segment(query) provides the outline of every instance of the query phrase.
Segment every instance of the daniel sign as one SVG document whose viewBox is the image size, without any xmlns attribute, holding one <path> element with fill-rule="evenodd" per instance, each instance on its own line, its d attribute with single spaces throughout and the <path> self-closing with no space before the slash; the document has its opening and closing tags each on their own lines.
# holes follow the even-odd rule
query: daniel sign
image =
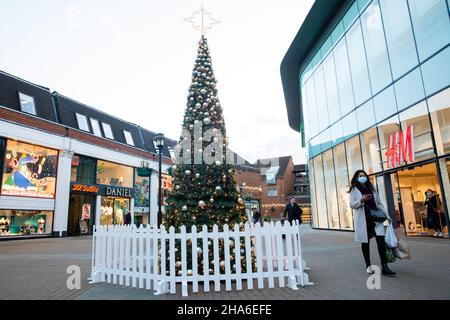
<svg viewBox="0 0 450 320">
<path fill-rule="evenodd" d="M 100 194 L 105 196 L 118 197 L 129 198 L 133 198 L 135 193 L 134 189 L 130 188 L 116 186 L 102 185 L 98 187 L 100 187 Z"/>
</svg>

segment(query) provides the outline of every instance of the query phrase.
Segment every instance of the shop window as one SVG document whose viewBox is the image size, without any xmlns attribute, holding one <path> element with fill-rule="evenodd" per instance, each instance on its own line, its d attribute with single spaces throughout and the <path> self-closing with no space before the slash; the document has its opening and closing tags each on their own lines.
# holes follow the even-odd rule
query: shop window
<svg viewBox="0 0 450 320">
<path fill-rule="evenodd" d="M 359 136 L 355 136 L 355 137 L 345 142 L 346 147 L 348 167 L 349 172 L 349 182 L 357 170 L 361 170 L 363 167 L 361 155 L 361 152 Z"/>
<path fill-rule="evenodd" d="M 24 112 L 34 115 L 36 115 L 36 111 L 34 98 L 33 97 L 20 92 L 19 91 L 19 96 L 21 111 Z"/>
<path fill-rule="evenodd" d="M 395 83 L 394 87 L 397 99 L 398 110 L 400 111 L 416 103 L 424 98 L 425 96 L 424 88 L 423 87 L 421 74 L 419 67 Z"/>
<path fill-rule="evenodd" d="M 353 136 L 358 133 L 358 128 L 357 123 L 356 112 L 354 111 L 352 112 L 342 119 L 342 124 L 344 136 L 344 140 L 345 140 Z"/>
<path fill-rule="evenodd" d="M 437 152 L 439 156 L 450 153 L 450 88 L 432 97 L 428 101 L 428 105 L 430 111 L 436 145 Z"/>
<path fill-rule="evenodd" d="M 332 52 L 326 59 L 323 64 L 323 68 L 325 77 L 325 83 L 327 98 L 328 110 L 330 121 L 330 123 L 334 123 L 341 118 L 341 115 L 339 102 L 338 87 L 336 76 L 334 60 Z"/>
<path fill-rule="evenodd" d="M 106 123 L 102 122 L 103 131 L 105 135 L 105 137 L 110 139 L 114 139 L 113 133 L 110 125 Z"/>
<path fill-rule="evenodd" d="M 130 132 L 129 132 L 125 130 L 123 130 L 123 131 L 126 141 L 127 144 L 134 146 L 134 143 L 133 138 Z"/>
<path fill-rule="evenodd" d="M 123 198 L 102 197 L 101 201 L 100 216 L 100 225 L 120 225 L 124 224 L 124 220 L 126 215 L 130 210 L 130 199 Z"/>
<path fill-rule="evenodd" d="M 322 65 L 315 71 L 314 79 L 316 95 L 317 111 L 320 117 L 318 117 L 319 125 L 319 130 L 321 131 L 328 127 L 329 125 L 328 109 L 327 104 L 327 100 L 325 88 L 325 82 Z"/>
<path fill-rule="evenodd" d="M 88 127 L 87 117 L 83 115 L 76 113 L 76 115 L 78 126 L 79 129 L 85 131 L 90 132 L 89 125 Z"/>
<path fill-rule="evenodd" d="M 97 160 L 91 158 L 75 155 L 72 159 L 71 182 L 75 182 L 88 185 L 96 183 L 96 164 Z"/>
<path fill-rule="evenodd" d="M 99 136 L 97 137 L 102 137 L 101 129 L 100 128 L 99 121 L 97 119 L 91 118 L 90 119 L 90 120 L 94 135 Z"/>
<path fill-rule="evenodd" d="M 375 116 L 377 123 L 383 121 L 398 112 L 397 107 L 395 95 L 394 90 L 392 85 L 373 98 L 374 106 Z"/>
<path fill-rule="evenodd" d="M 119 186 L 133 188 L 133 179 L 134 171 L 132 167 L 117 164 L 99 160 L 97 164 L 97 183 L 107 185 Z"/>
<path fill-rule="evenodd" d="M 349 181 L 347 165 L 346 156 L 345 145 L 342 143 L 333 149 L 335 169 L 336 181 L 337 202 L 339 209 L 339 215 L 340 225 L 341 229 L 352 230 L 353 228 L 353 220 L 352 211 L 349 205 L 349 194 L 346 192 L 349 188 Z"/>
<path fill-rule="evenodd" d="M 316 202 L 315 180 L 314 168 L 312 159 L 311 161 L 310 159 L 308 167 L 310 178 L 311 203 L 312 219 L 312 224 L 313 228 L 317 228 L 319 227 L 318 220 L 318 216 Z"/>
<path fill-rule="evenodd" d="M 356 110 L 357 115 L 358 127 L 359 131 L 363 131 L 371 127 L 376 123 L 374 111 L 373 102 L 374 101 L 370 100 L 369 101 L 360 107 Z"/>
<path fill-rule="evenodd" d="M 350 69 L 345 38 L 342 38 L 335 48 L 334 51 L 335 65 L 336 69 L 337 81 L 339 85 L 339 95 L 341 110 L 341 114 L 345 115 L 349 112 L 354 109 L 355 105 L 353 94 L 353 88 L 351 78 Z"/>
<path fill-rule="evenodd" d="M 323 154 L 323 159 L 324 173 L 326 192 L 327 210 L 329 225 L 328 227 L 331 229 L 340 229 L 339 220 L 339 216 L 337 199 L 336 188 L 335 173 L 333 160 L 333 156 L 332 149 Z"/>
<path fill-rule="evenodd" d="M 7 145 L 4 164 L 1 194 L 5 195 L 35 197 L 50 198 L 54 197 L 55 192 L 57 169 L 58 151 L 16 141 L 8 140 Z"/>
<path fill-rule="evenodd" d="M 372 174 L 378 172 L 382 170 L 381 163 L 379 148 L 379 144 L 377 130 L 376 128 L 372 128 L 360 134 L 364 169 L 368 174 Z"/>
<path fill-rule="evenodd" d="M 149 177 L 143 177 L 139 176 L 136 172 L 134 184 L 135 192 L 135 214 L 136 212 L 143 213 L 147 213 L 149 212 L 150 200 L 150 190 Z"/>
<path fill-rule="evenodd" d="M 279 171 L 280 167 L 281 166 L 273 166 L 268 169 L 267 170 L 265 174 L 266 176 L 266 184 L 276 184 L 276 177 Z"/>
<path fill-rule="evenodd" d="M 325 186 L 323 166 L 322 159 L 322 155 L 318 155 L 314 160 L 314 164 L 316 192 L 317 208 L 318 220 L 318 224 L 319 228 L 329 228 L 328 221 L 327 208 L 325 192 Z"/>
<path fill-rule="evenodd" d="M 423 102 L 403 112 L 399 115 L 403 132 L 407 131 L 410 126 L 412 128 L 413 146 L 415 157 L 414 161 L 419 161 L 431 158 L 435 156 L 431 132 L 430 121 L 426 104 L 427 103 Z"/>
<path fill-rule="evenodd" d="M 450 47 L 447 48 L 426 62 L 421 66 L 425 89 L 427 95 L 430 95 L 450 85 Z"/>
<path fill-rule="evenodd" d="M 21 236 L 42 235 L 51 234 L 52 228 L 53 212 L 49 211 L 35 211 L 13 210 L 6 210 L 0 209 L 0 237 L 7 236 Z"/>
</svg>

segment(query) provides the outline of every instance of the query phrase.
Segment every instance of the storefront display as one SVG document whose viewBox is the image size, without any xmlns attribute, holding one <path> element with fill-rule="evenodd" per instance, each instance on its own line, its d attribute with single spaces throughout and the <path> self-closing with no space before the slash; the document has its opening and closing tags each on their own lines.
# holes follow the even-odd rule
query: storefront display
<svg viewBox="0 0 450 320">
<path fill-rule="evenodd" d="M 92 232 L 93 225 L 95 221 L 95 205 L 96 195 L 83 194 L 79 193 L 74 193 L 70 195 L 69 206 L 69 210 L 68 225 L 67 232 L 69 236 L 75 236 L 91 234 Z"/>
<path fill-rule="evenodd" d="M 110 185 L 115 186 L 132 188 L 133 184 L 134 168 L 130 167 L 100 160 L 98 160 L 97 165 L 97 184 Z"/>
<path fill-rule="evenodd" d="M 41 235 L 51 234 L 52 226 L 53 212 L 49 211 L 36 211 L 14 210 L 6 210 L 0 209 L 0 236 L 18 236 Z"/>
<path fill-rule="evenodd" d="M 125 198 L 102 197 L 101 203 L 100 214 L 101 214 L 100 219 L 100 225 L 120 225 L 124 224 L 125 215 L 129 212 L 130 208 L 130 199 Z"/>
<path fill-rule="evenodd" d="M 35 197 L 48 198 L 54 198 L 55 192 L 57 169 L 57 163 L 58 151 L 49 149 L 34 145 L 23 143 L 18 141 L 8 140 L 6 151 L 4 158 L 3 177 L 2 181 L 1 194 L 5 195 Z"/>
</svg>

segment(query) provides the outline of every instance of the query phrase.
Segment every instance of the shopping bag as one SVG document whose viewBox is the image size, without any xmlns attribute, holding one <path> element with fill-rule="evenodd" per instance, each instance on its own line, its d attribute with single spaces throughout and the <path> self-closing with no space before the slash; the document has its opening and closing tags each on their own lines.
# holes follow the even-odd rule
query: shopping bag
<svg viewBox="0 0 450 320">
<path fill-rule="evenodd" d="M 393 249 L 389 248 L 386 248 L 387 263 L 392 263 L 396 261 L 396 259 Z"/>
<path fill-rule="evenodd" d="M 385 240 L 387 248 L 396 248 L 397 246 L 397 240 L 392 224 L 391 223 L 387 226 Z"/>
</svg>

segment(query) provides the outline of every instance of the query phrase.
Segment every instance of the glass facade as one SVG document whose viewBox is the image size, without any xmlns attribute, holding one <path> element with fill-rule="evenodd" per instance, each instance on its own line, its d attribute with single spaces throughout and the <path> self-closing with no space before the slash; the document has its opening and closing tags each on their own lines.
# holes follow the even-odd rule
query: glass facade
<svg viewBox="0 0 450 320">
<path fill-rule="evenodd" d="M 311 184 L 313 227 L 319 228 L 353 230 L 352 212 L 348 204 L 348 183 L 357 169 L 365 169 L 377 187 L 383 201 L 390 201 L 399 222 L 410 229 L 410 233 L 426 233 L 430 230 L 420 212 L 424 206 L 419 204 L 425 187 L 434 189 L 444 200 L 445 221 L 448 221 L 448 196 L 450 192 L 449 174 L 450 144 L 450 27 L 449 8 L 446 0 L 355 0 L 329 34 L 317 52 L 312 52 L 310 61 L 299 76 L 310 174 Z M 401 204 L 411 190 L 413 196 L 410 208 Z M 410 175 L 420 180 L 410 180 Z"/>
<path fill-rule="evenodd" d="M 100 160 L 98 160 L 97 165 L 97 183 L 100 184 L 117 186 L 124 187 L 132 188 L 133 186 L 134 168 L 130 167 Z"/>
</svg>

